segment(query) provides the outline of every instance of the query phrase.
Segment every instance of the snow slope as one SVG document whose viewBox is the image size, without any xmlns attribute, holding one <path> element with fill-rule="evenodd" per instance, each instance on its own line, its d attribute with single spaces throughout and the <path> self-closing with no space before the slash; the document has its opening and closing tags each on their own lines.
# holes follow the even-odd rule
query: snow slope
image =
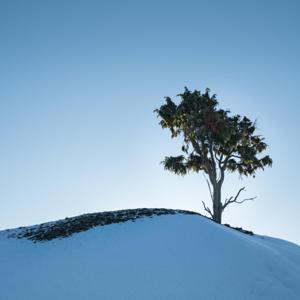
<svg viewBox="0 0 300 300">
<path fill-rule="evenodd" d="M 0 300 L 58 300 L 62 299 L 83 300 L 101 299 L 106 300 L 177 300 L 260 299 L 269 300 L 284 299 L 300 299 L 300 247 L 286 241 L 268 237 L 247 235 L 213 222 L 201 216 L 176 213 L 177 214 L 142 218 L 135 221 L 96 227 L 64 238 L 43 242 L 34 242 L 26 239 L 8 238 L 9 233 L 5 231 L 0 232 Z"/>
</svg>

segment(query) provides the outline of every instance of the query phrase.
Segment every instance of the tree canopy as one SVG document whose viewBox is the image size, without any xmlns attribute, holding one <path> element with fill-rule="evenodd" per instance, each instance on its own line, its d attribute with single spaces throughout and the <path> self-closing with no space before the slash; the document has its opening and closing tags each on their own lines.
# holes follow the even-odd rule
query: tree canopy
<svg viewBox="0 0 300 300">
<path fill-rule="evenodd" d="M 208 176 L 213 189 L 213 193 L 211 192 L 214 208 L 222 212 L 229 202 L 221 203 L 221 196 L 217 196 L 218 192 L 220 193 L 226 171 L 231 172 L 237 172 L 242 176 L 255 176 L 257 170 L 272 165 L 272 160 L 269 155 L 261 155 L 267 149 L 267 145 L 261 135 L 255 134 L 256 128 L 256 123 L 244 116 L 236 115 L 231 115 L 229 110 L 224 110 L 219 108 L 219 103 L 215 94 L 210 95 L 210 90 L 207 88 L 203 94 L 199 90 L 191 91 L 185 88 L 184 92 L 178 95 L 181 100 L 179 104 L 175 104 L 170 97 L 166 97 L 166 103 L 154 111 L 160 119 L 160 126 L 170 130 L 172 138 L 182 137 L 183 141 L 181 150 L 182 154 L 178 156 L 166 156 L 163 162 L 165 169 L 180 175 L 184 175 L 190 171 L 197 172 L 204 171 Z M 233 197 L 230 201 L 238 203 L 237 199 Z M 219 221 L 214 218 L 215 213 L 210 213 L 216 221 Z"/>
</svg>

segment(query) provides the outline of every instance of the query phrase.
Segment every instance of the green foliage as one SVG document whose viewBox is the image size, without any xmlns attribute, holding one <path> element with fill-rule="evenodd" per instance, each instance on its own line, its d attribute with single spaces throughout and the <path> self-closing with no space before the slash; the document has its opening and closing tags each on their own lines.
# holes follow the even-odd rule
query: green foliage
<svg viewBox="0 0 300 300">
<path fill-rule="evenodd" d="M 215 94 L 211 96 L 208 88 L 204 93 L 196 90 L 192 92 L 186 88 L 184 92 L 178 95 L 181 100 L 179 104 L 175 104 L 170 97 L 166 97 L 166 104 L 155 110 L 160 120 L 161 127 L 169 129 L 173 138 L 181 136 L 183 139 L 182 152 L 184 154 L 176 157 L 166 157 L 163 162 L 165 169 L 169 170 L 177 174 L 184 175 L 190 171 L 198 172 L 203 171 L 211 177 L 217 177 L 217 170 L 219 170 L 221 175 L 226 171 L 237 172 L 241 175 L 250 176 L 254 176 L 256 171 L 272 164 L 272 159 L 267 155 L 261 157 L 261 154 L 267 147 L 263 137 L 255 134 L 256 124 L 247 118 L 239 115 L 230 116 L 230 111 L 218 108 L 218 101 Z"/>
</svg>

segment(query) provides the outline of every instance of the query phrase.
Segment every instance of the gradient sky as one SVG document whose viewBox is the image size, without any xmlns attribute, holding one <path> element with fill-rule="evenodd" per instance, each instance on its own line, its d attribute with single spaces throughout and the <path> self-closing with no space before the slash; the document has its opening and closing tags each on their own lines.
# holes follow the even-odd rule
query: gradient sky
<svg viewBox="0 0 300 300">
<path fill-rule="evenodd" d="M 259 133 L 263 135 L 270 146 L 268 151 L 274 161 L 273 168 L 258 172 L 256 179 L 242 179 L 233 174 L 225 179 L 224 197 L 229 196 L 245 185 L 247 189 L 246 197 L 258 196 L 256 201 L 229 207 L 224 214 L 224 221 L 235 226 L 241 226 L 259 233 L 283 238 L 300 244 L 299 160 L 300 68 L 300 7 L 298 1 L 92 1 L 17 1 L 1 0 L 0 5 L 0 186 L 0 229 L 33 224 L 89 212 L 141 207 L 164 207 L 188 209 L 203 212 L 201 200 L 210 200 L 203 174 L 195 174 L 179 177 L 165 171 L 159 163 L 165 155 L 180 154 L 180 141 L 171 140 L 169 132 L 161 129 L 153 110 L 162 104 L 165 96 L 175 97 L 185 87 L 203 90 L 207 87 L 217 94 L 221 107 L 257 120 Z"/>
</svg>

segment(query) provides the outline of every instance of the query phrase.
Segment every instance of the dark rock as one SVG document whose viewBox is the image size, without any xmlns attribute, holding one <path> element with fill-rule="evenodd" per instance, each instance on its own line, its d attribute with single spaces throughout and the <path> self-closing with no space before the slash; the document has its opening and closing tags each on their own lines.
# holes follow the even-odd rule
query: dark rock
<svg viewBox="0 0 300 300">
<path fill-rule="evenodd" d="M 246 230 L 241 227 L 233 227 L 228 224 L 224 224 L 225 226 L 233 229 L 248 235 L 252 235 L 251 236 L 255 234 L 251 231 L 247 230 Z"/>
<path fill-rule="evenodd" d="M 45 223 L 29 228 L 24 228 L 16 234 L 9 235 L 10 237 L 21 238 L 26 238 L 33 241 L 47 241 L 58 238 L 65 238 L 75 233 L 84 231 L 97 226 L 103 226 L 113 224 L 122 223 L 130 221 L 135 221 L 142 218 L 149 217 L 174 214 L 178 213 L 185 214 L 197 214 L 197 213 L 188 211 L 165 209 L 148 209 L 144 208 L 142 209 L 133 209 L 98 213 L 86 214 L 70 218 L 65 218 L 64 220 L 60 220 L 54 223 Z"/>
</svg>

